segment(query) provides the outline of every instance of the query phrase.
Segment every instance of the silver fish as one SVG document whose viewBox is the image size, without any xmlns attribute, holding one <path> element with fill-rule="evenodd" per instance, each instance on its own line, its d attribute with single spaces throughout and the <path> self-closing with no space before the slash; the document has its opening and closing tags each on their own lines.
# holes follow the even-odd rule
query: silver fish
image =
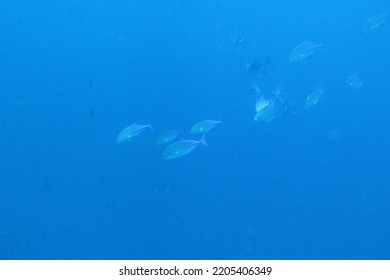
<svg viewBox="0 0 390 280">
<path fill-rule="evenodd" d="M 157 145 L 162 145 L 166 144 L 175 140 L 180 132 L 176 130 L 170 130 L 161 134 L 158 138 L 156 142 Z"/>
<path fill-rule="evenodd" d="M 264 110 L 271 102 L 271 100 L 267 99 L 262 96 L 261 97 L 257 99 L 255 106 L 256 113 L 257 112 Z"/>
<path fill-rule="evenodd" d="M 285 96 L 285 93 L 283 87 L 279 86 L 274 90 L 272 91 L 274 92 L 272 92 L 275 98 L 281 98 L 284 94 Z"/>
<path fill-rule="evenodd" d="M 204 133 L 206 133 L 216 126 L 218 124 L 222 122 L 223 121 L 209 120 L 204 120 L 202 121 L 201 121 L 192 126 L 191 131 L 189 131 L 193 134 Z"/>
<path fill-rule="evenodd" d="M 322 100 L 323 96 L 324 89 L 322 88 L 318 88 L 320 89 L 316 89 L 313 93 L 308 96 L 307 96 L 305 104 L 305 109 L 310 109 L 314 107 L 318 102 Z"/>
<path fill-rule="evenodd" d="M 300 111 L 299 107 L 299 103 L 297 100 L 289 101 L 284 100 L 283 102 L 282 100 L 282 115 L 285 116 L 294 115 L 299 113 Z"/>
<path fill-rule="evenodd" d="M 256 121 L 270 121 L 277 117 L 279 115 L 279 111 L 277 107 L 276 108 L 275 103 L 268 100 L 270 102 L 264 102 L 263 106 L 259 106 L 258 108 L 255 108 L 260 110 L 257 110 L 253 120 Z"/>
<path fill-rule="evenodd" d="M 259 86 L 257 84 L 253 84 L 251 87 L 251 90 L 254 95 L 257 96 L 261 94 L 261 90 Z"/>
<path fill-rule="evenodd" d="M 369 32 L 377 28 L 382 26 L 389 15 L 388 13 L 382 13 L 377 15 L 376 15 L 371 18 L 363 25 L 361 33 L 364 34 Z"/>
<path fill-rule="evenodd" d="M 237 48 L 241 42 L 242 43 L 244 40 L 245 39 L 236 32 L 234 35 L 230 36 L 230 40 L 232 41 L 235 48 Z"/>
<path fill-rule="evenodd" d="M 357 90 L 360 88 L 363 83 L 360 79 L 356 74 L 349 73 L 348 76 L 345 81 L 349 85 L 354 89 Z"/>
<path fill-rule="evenodd" d="M 322 43 L 318 44 L 310 42 L 307 40 L 297 45 L 290 53 L 289 58 L 289 62 L 294 62 L 306 59 L 312 56 L 312 54 L 317 50 L 315 49 L 321 48 L 323 47 Z"/>
<path fill-rule="evenodd" d="M 139 135 L 145 128 L 151 128 L 149 129 L 153 130 L 152 126 L 149 124 L 150 125 L 145 125 L 133 124 L 125 128 L 119 133 L 117 137 L 117 141 L 118 143 L 122 143 L 126 141 L 132 141 L 132 139 Z"/>
<path fill-rule="evenodd" d="M 163 152 L 163 159 L 166 160 L 172 159 L 183 156 L 187 155 L 191 152 L 200 144 L 201 144 L 207 147 L 208 145 L 206 141 L 205 140 L 205 135 L 204 133 L 200 141 L 192 140 L 184 140 L 176 142 L 167 147 Z"/>
<path fill-rule="evenodd" d="M 266 121 L 268 122 L 278 117 L 283 116 L 295 115 L 295 114 L 299 113 L 299 102 L 296 100 L 291 100 L 286 93 L 282 87 L 278 86 L 272 93 L 273 96 L 269 99 L 267 99 L 262 96 L 257 99 L 255 107 L 256 110 L 256 114 L 254 118 L 255 121 Z"/>
</svg>

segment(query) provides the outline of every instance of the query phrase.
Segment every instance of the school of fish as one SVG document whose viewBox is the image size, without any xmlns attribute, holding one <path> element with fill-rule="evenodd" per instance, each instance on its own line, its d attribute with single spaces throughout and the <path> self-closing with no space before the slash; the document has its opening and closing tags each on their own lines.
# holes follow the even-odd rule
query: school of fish
<svg viewBox="0 0 390 280">
<path fill-rule="evenodd" d="M 324 85 L 315 87 L 311 93 L 307 94 L 305 100 L 292 99 L 281 86 L 276 87 L 270 94 L 263 94 L 261 87 L 257 84 L 252 84 L 251 89 L 255 99 L 255 112 L 253 120 L 257 122 L 269 122 L 279 117 L 283 117 L 297 114 L 304 111 L 313 109 L 319 103 L 324 99 Z M 166 146 L 162 153 L 163 160 L 170 160 L 188 155 L 192 152 L 199 146 L 209 147 L 206 141 L 206 135 L 223 121 L 207 119 L 194 123 L 189 132 L 190 135 L 199 135 L 190 139 L 179 136 L 185 133 L 176 129 L 167 130 L 159 135 L 155 143 L 160 146 Z M 324 51 L 324 43 L 315 43 L 308 40 L 305 40 L 293 47 L 288 56 L 288 63 L 299 63 L 315 56 L 318 50 Z M 117 143 L 123 143 L 132 141 L 148 128 L 149 130 L 153 130 L 151 124 L 138 124 L 134 123 L 121 130 L 117 136 Z M 360 34 L 365 35 L 384 25 L 389 15 L 388 13 L 380 13 L 368 19 L 362 26 Z M 260 76 L 265 72 L 267 67 L 272 64 L 268 54 L 266 58 L 263 62 L 256 61 L 247 64 L 243 67 L 249 76 Z M 356 73 L 352 73 L 350 69 L 345 79 L 346 84 L 354 90 L 359 90 L 363 83 Z M 237 32 L 230 37 L 234 48 L 238 48 L 244 41 L 244 38 Z"/>
</svg>

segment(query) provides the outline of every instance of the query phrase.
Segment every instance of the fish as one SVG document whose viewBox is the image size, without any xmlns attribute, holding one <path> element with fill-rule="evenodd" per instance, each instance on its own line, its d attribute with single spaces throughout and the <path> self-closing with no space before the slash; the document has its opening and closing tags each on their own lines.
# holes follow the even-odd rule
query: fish
<svg viewBox="0 0 390 280">
<path fill-rule="evenodd" d="M 261 94 L 261 90 L 259 86 L 257 84 L 253 84 L 251 87 L 251 90 L 253 94 L 257 96 Z"/>
<path fill-rule="evenodd" d="M 292 99 L 290 97 L 281 86 L 279 86 L 272 92 L 273 96 L 273 103 L 275 103 L 275 107 L 273 111 L 273 114 L 274 118 L 278 116 L 282 116 L 286 117 L 292 115 L 298 114 L 300 111 L 300 105 L 298 100 Z"/>
<path fill-rule="evenodd" d="M 157 138 L 156 143 L 158 145 L 163 145 L 173 141 L 177 139 L 177 135 L 178 136 L 180 132 L 176 130 L 169 130 L 163 133 Z"/>
<path fill-rule="evenodd" d="M 381 13 L 379 14 L 374 16 L 369 19 L 363 26 L 361 32 L 361 34 L 365 34 L 374 30 L 375 29 L 384 25 L 384 23 L 389 15 L 388 13 Z"/>
<path fill-rule="evenodd" d="M 356 74 L 351 74 L 353 73 L 349 72 L 348 76 L 345 81 L 349 85 L 354 89 L 357 90 L 360 88 L 363 83 L 360 79 Z"/>
<path fill-rule="evenodd" d="M 245 69 L 248 74 L 252 76 L 255 75 L 260 75 L 264 73 L 264 69 L 267 65 L 272 64 L 270 59 L 269 56 L 268 54 L 265 61 L 261 63 L 256 61 L 252 63 L 245 65 Z"/>
<path fill-rule="evenodd" d="M 89 107 L 89 116 L 93 118 L 96 116 L 95 111 L 92 107 Z"/>
<path fill-rule="evenodd" d="M 274 92 L 272 92 L 275 98 L 281 98 L 284 94 L 285 96 L 285 93 L 283 87 L 279 86 L 274 90 L 272 91 Z"/>
<path fill-rule="evenodd" d="M 259 106 L 256 102 L 256 113 L 253 119 L 255 121 L 270 121 L 280 115 L 279 109 L 274 105 L 276 105 L 274 101 L 264 99 L 264 101 L 261 101 Z"/>
<path fill-rule="evenodd" d="M 237 33 L 233 34 L 235 35 L 230 36 L 230 40 L 232 41 L 235 48 L 237 48 L 241 42 L 242 43 L 244 40 L 244 38 Z"/>
<path fill-rule="evenodd" d="M 203 120 L 193 125 L 190 132 L 193 134 L 204 133 L 206 133 L 212 129 L 218 124 L 222 122 L 223 121 L 209 120 Z"/>
<path fill-rule="evenodd" d="M 313 93 L 308 96 L 307 96 L 305 104 L 305 110 L 313 108 L 318 102 L 322 100 L 323 96 L 324 89 L 322 88 L 318 88 L 320 89 L 316 89 Z"/>
<path fill-rule="evenodd" d="M 313 54 L 318 48 L 323 48 L 323 44 L 321 43 L 317 44 L 311 42 L 307 40 L 297 45 L 290 53 L 289 58 L 288 58 L 290 63 L 292 62 L 296 62 L 302 60 L 310 58 Z"/>
<path fill-rule="evenodd" d="M 261 111 L 265 108 L 271 103 L 271 100 L 267 99 L 265 99 L 262 95 L 261 97 L 257 99 L 255 106 L 256 113 L 257 112 Z"/>
<path fill-rule="evenodd" d="M 287 116 L 298 114 L 300 110 L 299 111 L 298 105 L 299 107 L 299 102 L 295 100 L 293 101 L 284 102 L 282 109 L 283 110 L 282 115 L 286 117 Z"/>
<path fill-rule="evenodd" d="M 146 128 L 153 130 L 152 126 L 149 124 L 147 125 L 133 124 L 125 128 L 119 133 L 117 137 L 117 141 L 118 143 L 122 143 L 126 141 L 131 141 L 137 136 Z"/>
<path fill-rule="evenodd" d="M 257 99 L 255 106 L 256 113 L 253 119 L 255 121 L 266 121 L 268 122 L 278 117 L 290 115 L 298 113 L 296 107 L 296 101 L 290 101 L 284 96 L 273 96 L 272 98 L 268 99 L 263 96 Z"/>
<path fill-rule="evenodd" d="M 205 139 L 205 134 L 203 134 L 201 139 L 197 141 L 195 140 L 184 140 L 176 142 L 168 146 L 163 152 L 163 158 L 164 160 L 168 160 L 180 157 L 187 155 L 193 151 L 199 144 L 201 144 L 206 147 L 208 147 L 208 145 Z"/>
</svg>

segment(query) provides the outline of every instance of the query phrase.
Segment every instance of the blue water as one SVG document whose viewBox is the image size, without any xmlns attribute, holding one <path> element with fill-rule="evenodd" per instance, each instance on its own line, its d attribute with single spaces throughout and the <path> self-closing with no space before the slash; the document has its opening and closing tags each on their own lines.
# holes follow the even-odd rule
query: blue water
<svg viewBox="0 0 390 280">
<path fill-rule="evenodd" d="M 390 18 L 380 27 L 365 35 L 361 34 L 362 25 L 373 16 L 390 10 L 390 3 L 384 0 L 340 1 L 332 0 L 310 1 L 305 0 L 285 1 L 258 0 L 236 1 L 209 0 L 197 1 L 150 1 L 2 0 L 0 7 L 0 259 L 390 259 L 390 253 L 390 82 L 388 74 L 390 63 Z M 255 99 L 251 91 L 252 84 L 258 84 L 265 95 L 281 85 L 292 99 L 303 100 L 319 86 L 324 86 L 324 97 L 314 108 L 266 122 L 254 122 Z M 224 120 L 205 136 L 210 147 L 199 146 L 189 155 L 171 160 L 162 160 L 163 147 L 154 145 L 158 135 L 167 129 L 180 129 L 182 139 L 199 140 L 200 136 L 188 134 L 192 124 L 204 119 Z M 289 64 L 288 57 L 293 47 L 306 40 L 324 44 L 308 59 Z M 146 130 L 131 142 L 118 144 L 115 139 L 121 130 L 134 122 L 144 124 L 151 123 L 154 130 Z M 268 54 L 272 62 L 261 75 L 247 75 L 245 64 L 264 61 Z M 345 81 L 349 71 L 357 74 L 364 83 L 359 90 L 352 89 Z M 235 48 L 229 37 L 237 34 L 245 40 Z"/>
</svg>

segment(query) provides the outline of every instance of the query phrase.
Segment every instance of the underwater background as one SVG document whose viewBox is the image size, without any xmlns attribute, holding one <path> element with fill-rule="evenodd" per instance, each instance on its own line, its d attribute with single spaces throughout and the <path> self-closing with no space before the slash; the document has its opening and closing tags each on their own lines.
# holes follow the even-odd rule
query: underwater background
<svg viewBox="0 0 390 280">
<path fill-rule="evenodd" d="M 368 1 L 304 0 L 250 0 L 240 1 L 206 0 L 194 1 L 166 0 L 162 1 L 124 0 L 49 0 L 29 1 L 2 0 L 0 7 L 0 259 L 390 259 L 390 54 L 390 18 L 380 26 L 363 34 L 362 29 L 369 19 L 378 14 L 390 12 L 390 2 L 383 0 Z M 254 121 L 256 98 L 251 90 L 255 83 L 268 96 L 280 85 L 290 98 L 302 101 L 317 88 L 324 87 L 323 99 L 311 109 L 281 116 L 270 121 Z M 222 120 L 206 137 L 209 148 L 199 144 L 189 155 L 165 161 L 162 156 L 165 147 L 156 145 L 156 138 L 168 129 L 180 130 L 180 139 L 199 140 L 201 136 L 188 133 L 194 123 L 205 119 Z M 289 63 L 289 53 L 305 40 L 324 45 L 308 59 Z M 134 123 L 153 125 L 130 142 L 117 143 L 116 138 L 120 130 Z M 270 61 L 265 70 L 252 75 L 245 69 L 252 63 L 265 61 L 268 55 Z M 359 76 L 363 84 L 357 91 L 345 81 L 351 72 Z"/>
</svg>

